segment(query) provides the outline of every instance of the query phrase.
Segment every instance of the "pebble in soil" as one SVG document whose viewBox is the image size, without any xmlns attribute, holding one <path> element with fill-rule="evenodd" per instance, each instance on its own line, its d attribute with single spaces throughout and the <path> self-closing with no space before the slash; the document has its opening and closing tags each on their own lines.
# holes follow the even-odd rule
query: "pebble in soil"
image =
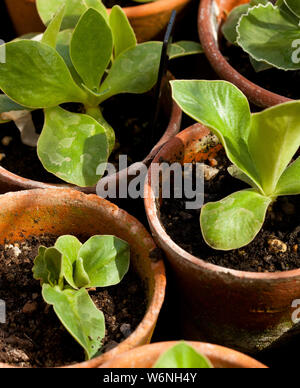
<svg viewBox="0 0 300 388">
<path fill-rule="evenodd" d="M 285 271 L 300 268 L 300 222 L 299 218 L 300 206 L 300 195 L 295 196 L 279 197 L 273 206 L 269 208 L 264 225 L 254 240 L 248 245 L 240 249 L 229 251 L 222 251 L 214 250 L 205 243 L 200 228 L 200 210 L 187 210 L 185 206 L 187 198 L 180 199 L 174 198 L 164 199 L 160 210 L 161 220 L 168 235 L 182 248 L 191 254 L 207 262 L 224 267 L 238 270 L 254 272 L 268 272 Z M 236 191 L 249 187 L 242 182 L 230 176 L 226 169 L 231 165 L 223 150 L 217 158 L 209 161 L 211 172 L 210 176 L 206 176 L 204 203 L 217 201 Z M 215 169 L 219 170 L 217 175 Z"/>
<path fill-rule="evenodd" d="M 0 323 L 0 362 L 8 363 L 15 366 L 24 367 L 48 367 L 61 366 L 78 362 L 84 361 L 84 353 L 82 349 L 60 323 L 52 308 L 42 300 L 40 283 L 33 279 L 32 272 L 33 261 L 40 245 L 51 246 L 55 243 L 56 237 L 49 235 L 45 235 L 38 238 L 33 237 L 19 243 L 7 244 L 0 246 L 0 298 L 6 302 L 6 324 Z M 130 270 L 119 285 L 98 289 L 90 294 L 97 307 L 104 312 L 106 323 L 106 334 L 103 344 L 102 352 L 108 351 L 127 338 L 135 329 L 142 319 L 146 311 L 144 286 L 134 272 Z"/>
</svg>

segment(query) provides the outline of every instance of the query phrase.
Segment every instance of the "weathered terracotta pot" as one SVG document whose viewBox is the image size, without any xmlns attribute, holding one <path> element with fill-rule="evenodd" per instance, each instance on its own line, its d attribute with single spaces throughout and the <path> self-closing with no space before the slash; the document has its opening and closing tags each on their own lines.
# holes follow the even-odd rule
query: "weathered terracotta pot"
<svg viewBox="0 0 300 388">
<path fill-rule="evenodd" d="M 169 141 L 156 156 L 149 169 L 149 179 L 145 186 L 145 208 L 154 239 L 165 253 L 173 271 L 181 300 L 181 310 L 180 315 L 183 319 L 184 337 L 189 340 L 196 340 L 223 345 L 247 353 L 253 354 L 271 346 L 286 338 L 297 334 L 299 325 L 294 325 L 292 321 L 292 302 L 300 297 L 300 269 L 285 272 L 267 273 L 256 273 L 239 271 L 225 268 L 208 263 L 190 254 L 177 245 L 166 232 L 160 220 L 160 201 L 155 198 L 154 189 L 159 182 L 151 181 L 151 174 L 157 167 L 160 161 L 183 163 L 197 161 L 204 161 L 208 156 L 205 146 L 201 141 L 209 133 L 208 129 L 199 124 L 188 128 Z M 200 231 L 200 224 L 199 231 L 195 231 L 195 239 Z"/>
<path fill-rule="evenodd" d="M 123 342 L 115 348 L 99 357 L 76 365 L 71 367 L 89 368 L 96 367 L 123 352 L 150 342 L 151 337 L 164 299 L 166 281 L 163 261 L 158 256 L 158 251 L 151 237 L 141 224 L 133 217 L 109 202 L 94 195 L 88 195 L 69 189 L 45 189 L 43 190 L 32 190 L 6 194 L 0 196 L 0 243 L 3 244 L 6 239 L 12 242 L 23 239 L 29 236 L 38 236 L 44 233 L 50 233 L 54 235 L 63 235 L 67 234 L 91 236 L 97 234 L 112 234 L 128 242 L 131 248 L 131 264 L 144 282 L 146 289 L 148 308 L 145 316 L 135 331 Z M 0 368 L 8 365 L 1 364 L 0 363 Z"/>
<path fill-rule="evenodd" d="M 170 18 L 172 10 L 174 9 L 180 12 L 184 9 L 191 0 L 158 0 L 156 2 L 123 8 L 128 17 L 137 36 L 139 42 L 149 41 L 161 33 L 166 27 Z M 38 15 L 36 7 L 35 0 L 5 0 L 8 9 L 18 35 L 33 32 L 41 32 L 44 30 L 44 26 Z"/>
<path fill-rule="evenodd" d="M 132 350 L 114 358 L 101 366 L 100 368 L 151 368 L 163 353 L 176 344 L 176 342 L 163 342 L 143 346 Z M 197 342 L 190 342 L 189 344 L 194 347 L 197 351 L 206 356 L 211 362 L 215 368 L 259 368 L 268 368 L 259 362 L 241 353 L 221 346 Z"/>
<path fill-rule="evenodd" d="M 282 96 L 267 90 L 255 84 L 244 77 L 235 69 L 230 65 L 220 51 L 218 42 L 219 28 L 226 19 L 229 12 L 237 6 L 249 2 L 249 0 L 200 0 L 198 19 L 198 30 L 200 39 L 205 53 L 211 65 L 219 76 L 223 79 L 235 84 L 248 98 L 252 102 L 258 106 L 263 107 L 269 107 L 286 102 L 291 100 L 286 97 Z"/>
<path fill-rule="evenodd" d="M 155 156 L 160 149 L 165 143 L 179 132 L 182 118 L 182 112 L 178 105 L 172 100 L 169 82 L 169 80 L 174 79 L 173 75 L 169 71 L 164 81 L 165 85 L 163 89 L 162 108 L 166 117 L 170 118 L 167 128 L 161 138 L 158 142 L 144 159 L 143 161 L 135 163 L 122 171 L 110 176 L 103 181 L 104 186 L 109 183 L 115 185 L 118 193 L 119 181 L 122 179 L 126 179 L 128 183 L 138 175 L 136 171 L 136 166 L 142 163 L 148 167 Z M 71 187 L 76 190 L 88 193 L 96 193 L 96 187 L 91 187 L 83 188 L 66 184 L 52 184 L 36 181 L 19 176 L 11 172 L 0 166 L 0 194 L 8 192 L 31 189 L 60 187 L 64 188 Z"/>
</svg>

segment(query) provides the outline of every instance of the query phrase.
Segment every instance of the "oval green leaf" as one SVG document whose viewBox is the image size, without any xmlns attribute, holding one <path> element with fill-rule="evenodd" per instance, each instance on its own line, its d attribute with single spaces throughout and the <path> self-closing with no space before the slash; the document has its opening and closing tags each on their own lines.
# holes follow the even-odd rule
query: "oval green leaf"
<svg viewBox="0 0 300 388">
<path fill-rule="evenodd" d="M 45 113 L 45 122 L 44 127 L 38 142 L 38 155 L 45 169 L 67 182 L 83 187 L 95 185 L 101 177 L 97 173 L 98 164 L 107 163 L 108 153 L 108 143 L 105 129 L 94 119 L 90 116 L 68 112 L 59 107 L 47 109 Z"/>
</svg>

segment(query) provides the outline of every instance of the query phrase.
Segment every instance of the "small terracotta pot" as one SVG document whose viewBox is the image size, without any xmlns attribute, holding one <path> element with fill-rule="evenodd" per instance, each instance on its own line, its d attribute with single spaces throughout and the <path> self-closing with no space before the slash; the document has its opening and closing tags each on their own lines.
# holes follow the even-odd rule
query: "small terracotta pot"
<svg viewBox="0 0 300 388">
<path fill-rule="evenodd" d="M 208 263 L 190 254 L 177 245 L 166 232 L 160 220 L 160 201 L 155 198 L 154 189 L 160 182 L 151 181 L 151 174 L 157 167 L 159 161 L 184 163 L 196 161 L 201 162 L 208 158 L 206 147 L 201 141 L 209 132 L 203 125 L 197 124 L 188 128 L 169 141 L 156 156 L 149 169 L 148 181 L 145 185 L 145 208 L 153 236 L 159 247 L 163 249 L 174 273 L 179 296 L 182 300 L 180 315 L 183 319 L 184 337 L 189 340 L 198 340 L 222 345 L 248 353 L 254 354 L 259 351 L 269 347 L 290 336 L 296 336 L 299 325 L 295 326 L 292 321 L 292 302 L 300 297 L 300 269 L 285 272 L 265 273 L 246 272 L 225 268 Z M 200 224 L 199 231 L 195 231 L 195 239 L 200 231 Z"/>
<path fill-rule="evenodd" d="M 143 161 L 135 163 L 124 170 L 103 180 L 103 186 L 110 184 L 114 184 L 118 190 L 120 180 L 126 179 L 128 184 L 139 174 L 136 169 L 137 166 L 143 163 L 148 167 L 155 156 L 160 149 L 165 143 L 179 132 L 182 118 L 182 112 L 178 105 L 172 100 L 169 81 L 175 79 L 169 71 L 164 81 L 165 87 L 163 88 L 162 109 L 167 117 L 170 117 L 168 125 L 162 137 L 145 158 Z M 31 189 L 48 188 L 58 187 L 62 188 L 66 188 L 70 187 L 76 190 L 87 193 L 96 193 L 96 187 L 91 187 L 83 188 L 76 186 L 65 184 L 53 184 L 36 181 L 19 176 L 11 172 L 0 166 L 0 194 L 8 192 Z"/>
<path fill-rule="evenodd" d="M 249 0 L 200 0 L 198 19 L 198 30 L 203 49 L 211 65 L 219 76 L 223 79 L 235 84 L 248 98 L 252 102 L 258 106 L 266 108 L 292 100 L 285 97 L 269 91 L 253 83 L 243 76 L 229 64 L 219 49 L 218 38 L 220 27 L 225 20 L 230 11 L 235 7 L 249 2 Z"/>
<path fill-rule="evenodd" d="M 90 368 L 97 367 L 111 358 L 140 345 L 144 345 L 150 341 L 164 299 L 166 282 L 164 266 L 158 255 L 158 251 L 151 237 L 142 225 L 133 217 L 109 202 L 94 195 L 88 195 L 69 189 L 45 189 L 43 190 L 32 190 L 6 194 L 0 196 L 0 245 L 6 240 L 11 242 L 22 240 L 30 236 L 38 236 L 45 233 L 56 235 L 74 234 L 89 237 L 96 234 L 109 234 L 114 235 L 128 242 L 131 248 L 131 264 L 145 284 L 148 306 L 145 316 L 135 331 L 123 342 L 115 348 L 101 356 L 85 362 L 70 367 Z M 8 365 L 1 364 L 0 363 L 0 368 Z"/>
<path fill-rule="evenodd" d="M 162 354 L 178 342 L 163 342 L 143 346 L 132 350 L 114 358 L 101 366 L 100 368 L 151 368 Z M 241 353 L 221 346 L 197 342 L 188 342 L 191 346 L 209 359 L 215 368 L 257 368 L 261 369 L 267 367 L 259 362 Z"/>
<path fill-rule="evenodd" d="M 180 12 L 184 9 L 191 0 L 159 0 L 152 3 L 123 8 L 134 29 L 139 42 L 149 41 L 161 33 L 166 27 L 170 18 L 172 10 L 174 9 Z M 44 30 L 44 26 L 38 15 L 36 7 L 35 0 L 5 0 L 12 20 L 18 35 L 33 32 L 41 32 Z"/>
</svg>

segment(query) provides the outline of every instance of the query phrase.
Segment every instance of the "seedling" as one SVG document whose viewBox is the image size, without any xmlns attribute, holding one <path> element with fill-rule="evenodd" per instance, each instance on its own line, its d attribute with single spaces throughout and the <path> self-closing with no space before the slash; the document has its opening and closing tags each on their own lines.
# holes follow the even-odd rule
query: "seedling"
<svg viewBox="0 0 300 388">
<path fill-rule="evenodd" d="M 203 355 L 198 352 L 191 346 L 183 341 L 182 341 L 172 347 L 162 354 L 153 367 L 154 368 L 197 368 L 204 369 L 213 368 L 211 362 Z"/>
<path fill-rule="evenodd" d="M 246 97 L 233 85 L 224 81 L 172 81 L 173 97 L 185 113 L 206 126 L 219 138 L 224 147 L 227 157 L 234 165 L 228 169 L 231 175 L 247 183 L 251 188 L 236 192 L 218 202 L 208 203 L 201 209 L 200 223 L 203 236 L 207 244 L 217 250 L 229 250 L 239 248 L 248 244 L 253 240 L 262 227 L 267 211 L 276 200 L 278 196 L 300 195 L 300 157 L 292 161 L 300 145 L 300 101 L 285 103 L 265 110 L 259 113 L 251 114 L 249 104 Z"/>
<path fill-rule="evenodd" d="M 114 236 L 93 236 L 83 244 L 74 236 L 67 235 L 59 237 L 54 246 L 49 248 L 40 246 L 38 255 L 34 262 L 33 273 L 35 280 L 40 280 L 42 287 L 42 294 L 46 303 L 53 306 L 55 312 L 63 325 L 79 344 L 84 348 L 87 360 L 93 358 L 101 347 L 102 341 L 105 335 L 105 319 L 103 314 L 94 304 L 88 292 L 90 288 L 105 287 L 115 285 L 119 283 L 128 271 L 130 258 L 130 249 L 127 243 Z"/>
<path fill-rule="evenodd" d="M 44 127 L 37 143 L 37 153 L 45 169 L 65 181 L 82 187 L 95 185 L 105 170 L 105 164 L 114 147 L 115 141 L 114 131 L 102 115 L 101 104 L 112 96 L 122 93 L 146 93 L 156 84 L 162 48 L 162 42 L 149 42 L 138 45 L 134 33 L 125 14 L 119 6 L 114 6 L 109 16 L 100 0 L 74 0 L 50 1 L 38 1 L 39 11 L 48 25 L 44 35 L 30 39 L 20 39 L 6 44 L 6 63 L 0 63 L 0 87 L 6 95 L 0 96 L 1 120 L 6 121 L 8 116 L 2 113 L 7 111 L 44 109 L 45 117 Z M 173 45 L 169 56 L 173 58 L 195 52 L 200 46 L 189 42 L 179 42 Z M 71 112 L 62 107 L 62 103 L 79 103 L 84 114 Z"/>
<path fill-rule="evenodd" d="M 250 55 L 250 59 L 256 71 L 261 71 L 274 67 L 284 70 L 296 70 L 300 69 L 300 4 L 299 0 L 279 0 L 275 1 L 263 0 L 252 0 L 249 4 L 245 4 L 235 8 L 231 13 L 223 26 L 223 32 L 227 40 L 234 44 L 238 45 L 246 52 Z"/>
</svg>

